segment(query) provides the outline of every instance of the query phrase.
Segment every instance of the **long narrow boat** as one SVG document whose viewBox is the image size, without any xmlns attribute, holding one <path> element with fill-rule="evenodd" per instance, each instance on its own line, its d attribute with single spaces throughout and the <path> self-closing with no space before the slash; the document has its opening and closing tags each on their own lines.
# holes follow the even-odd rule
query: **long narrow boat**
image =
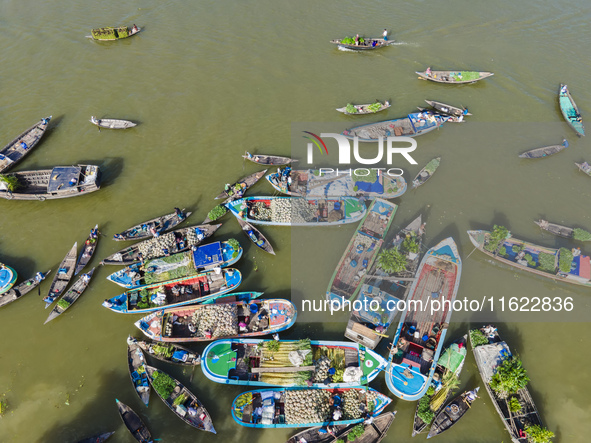
<svg viewBox="0 0 591 443">
<path fill-rule="evenodd" d="M 568 147 L 568 143 L 566 139 L 564 139 L 561 145 L 552 145 L 533 149 L 525 152 L 519 155 L 519 158 L 542 158 L 550 156 L 562 151 L 567 147 Z"/>
<path fill-rule="evenodd" d="M 580 163 L 576 163 L 575 161 L 575 164 L 581 171 L 590 176 L 591 176 L 591 165 L 588 165 L 590 164 L 586 162 Z"/>
<path fill-rule="evenodd" d="M 440 434 L 449 429 L 458 422 L 471 407 L 472 403 L 476 400 L 479 387 L 477 387 L 472 391 L 466 391 L 449 402 L 437 416 L 434 420 L 427 438 L 428 439 Z"/>
<path fill-rule="evenodd" d="M 39 271 L 35 276 L 4 292 L 0 296 L 0 307 L 4 306 L 17 300 L 23 296 L 30 292 L 40 284 L 47 276 L 51 271 L 51 269 L 44 274 Z M 2 273 L 0 270 L 0 277 Z"/>
<path fill-rule="evenodd" d="M 578 228 L 573 228 L 549 222 L 545 220 L 540 219 L 539 221 L 534 221 L 540 228 L 553 234 L 559 236 L 576 240 L 583 241 L 591 241 L 591 233 L 582 229 Z"/>
<path fill-rule="evenodd" d="M 181 308 L 175 308 L 158 311 L 140 319 L 135 324 L 144 334 L 153 340 L 167 342 L 194 342 L 209 341 L 222 338 L 238 338 L 268 335 L 288 329 L 294 324 L 297 316 L 297 309 L 292 302 L 282 299 L 266 299 L 247 302 L 238 301 L 206 304 Z"/>
<path fill-rule="evenodd" d="M 167 255 L 185 251 L 193 247 L 198 245 L 210 236 L 221 227 L 221 224 L 206 224 L 186 227 L 162 234 L 156 238 L 148 239 L 122 249 L 112 254 L 101 261 L 102 265 L 130 265 L 145 260 L 162 257 Z"/>
<path fill-rule="evenodd" d="M 90 261 L 95 251 L 98 244 L 98 223 L 90 232 L 89 236 L 85 242 L 82 250 L 79 256 L 76 264 L 74 276 L 75 275 L 79 274 Z"/>
<path fill-rule="evenodd" d="M 375 103 L 359 105 L 347 104 L 347 107 L 337 108 L 336 110 L 343 113 L 347 115 L 360 115 L 371 114 L 376 113 L 391 107 L 391 105 L 388 100 L 383 103 L 376 101 Z"/>
<path fill-rule="evenodd" d="M 87 288 L 90 282 L 95 269 L 94 267 L 90 272 L 82 274 L 82 275 L 72 286 L 57 303 L 53 310 L 50 313 L 44 324 L 45 324 L 63 314 L 83 293 Z"/>
<path fill-rule="evenodd" d="M 324 426 L 320 426 L 309 428 L 291 437 L 286 443 L 300 443 L 305 440 L 308 443 L 334 443 L 336 438 L 345 441 L 347 436 L 356 425 L 350 425 L 336 425 L 331 428 L 333 433 L 321 432 L 321 429 L 325 430 Z M 364 431 L 361 437 L 357 437 L 357 443 L 380 443 L 385 437 L 389 429 L 395 418 L 396 411 L 383 413 L 374 418 L 372 424 L 364 424 Z"/>
<path fill-rule="evenodd" d="M 253 155 L 246 151 L 246 154 L 242 155 L 243 158 L 258 164 L 264 165 L 277 166 L 284 165 L 299 161 L 287 157 L 271 155 L 259 154 L 255 154 Z"/>
<path fill-rule="evenodd" d="M 136 440 L 141 443 L 152 443 L 152 437 L 147 427 L 135 412 L 128 406 L 116 399 L 118 410 L 123 422 L 129 431 Z"/>
<path fill-rule="evenodd" d="M 105 433 L 88 438 L 78 441 L 78 443 L 102 443 L 104 442 L 112 436 L 115 432 L 111 432 Z"/>
<path fill-rule="evenodd" d="M 387 39 L 381 38 L 360 38 L 358 44 L 355 43 L 353 38 L 347 38 L 343 39 L 334 39 L 329 42 L 335 44 L 340 48 L 357 51 L 363 51 L 372 50 L 388 46 L 394 44 L 394 40 Z"/>
<path fill-rule="evenodd" d="M 200 430 L 216 434 L 210 414 L 197 397 L 178 381 L 162 371 L 153 367 L 146 365 L 148 376 L 154 390 L 157 394 L 173 413 L 187 424 Z"/>
<path fill-rule="evenodd" d="M 482 230 L 468 231 L 469 238 L 475 247 L 489 256 L 503 263 L 541 276 L 564 282 L 591 287 L 591 257 L 580 254 L 575 256 L 572 251 L 565 248 L 557 249 L 540 246 L 510 237 L 498 242 L 491 241 L 491 232 Z"/>
<path fill-rule="evenodd" d="M 156 237 L 164 232 L 170 230 L 187 219 L 191 214 L 191 212 L 186 213 L 182 210 L 175 208 L 175 212 L 163 215 L 150 220 L 146 221 L 127 229 L 120 233 L 114 235 L 114 241 L 140 240 L 148 238 L 153 236 Z"/>
<path fill-rule="evenodd" d="M 98 166 L 92 165 L 78 165 L 76 166 L 60 166 L 45 170 L 23 171 L 5 174 L 0 181 L 0 197 L 10 200 L 37 200 L 41 201 L 73 197 L 87 194 L 99 190 L 101 181 L 101 172 Z"/>
<path fill-rule="evenodd" d="M 351 197 L 341 197 L 312 199 L 283 197 L 247 197 L 228 203 L 226 206 L 234 215 L 243 220 L 253 224 L 289 226 L 327 226 L 351 223 L 357 222 L 363 218 L 367 210 L 364 204 L 359 199 Z"/>
<path fill-rule="evenodd" d="M 182 252 L 165 257 L 153 259 L 140 263 L 131 265 L 108 276 L 107 280 L 129 289 L 133 289 L 158 283 L 163 283 L 184 278 L 197 277 L 201 272 L 218 268 L 224 268 L 234 264 L 241 258 L 243 250 L 239 243 L 232 239 L 227 242 L 216 242 L 200 246 L 191 251 Z"/>
<path fill-rule="evenodd" d="M 432 379 L 442 349 L 452 312 L 448 307 L 454 302 L 459 286 L 462 264 L 454 239 L 450 237 L 439 243 L 425 254 L 417 272 L 417 276 L 410 289 L 405 310 L 402 315 L 390 352 L 389 364 L 386 374 L 386 383 L 392 393 L 403 400 L 412 401 L 420 399 L 425 393 Z M 441 303 L 441 310 L 425 309 L 435 300 Z"/>
<path fill-rule="evenodd" d="M 466 116 L 471 116 L 472 114 L 468 112 L 468 109 L 463 107 L 461 108 L 450 105 L 436 101 L 430 100 L 425 100 L 425 102 L 439 112 L 450 115 L 456 116 L 458 117 L 463 115 Z"/>
<path fill-rule="evenodd" d="M 366 385 L 378 376 L 387 366 L 387 361 L 378 354 L 355 343 L 348 342 L 304 339 L 299 341 L 250 339 L 224 339 L 215 341 L 206 347 L 201 358 L 201 367 L 206 377 L 216 383 L 252 386 L 279 386 L 290 387 L 306 385 L 310 387 L 324 387 L 339 388 Z M 330 376 L 330 368 L 334 369 L 334 375 Z"/>
<path fill-rule="evenodd" d="M 103 302 L 103 306 L 117 313 L 132 314 L 143 314 L 153 312 L 165 308 L 179 307 L 191 304 L 199 304 L 219 297 L 236 289 L 242 281 L 241 272 L 235 269 L 224 269 L 219 273 L 213 270 L 208 271 L 192 276 L 177 279 L 163 283 L 158 283 L 133 289 Z"/>
<path fill-rule="evenodd" d="M 0 174 L 13 167 L 34 149 L 44 135 L 48 127 L 48 124 L 52 117 L 50 116 L 42 119 L 10 142 L 4 148 L 0 149 Z"/>
<path fill-rule="evenodd" d="M 256 246 L 260 249 L 273 255 L 275 255 L 274 249 L 270 243 L 264 235 L 256 228 L 248 222 L 236 217 L 236 221 L 237 220 L 242 230 L 252 242 Z"/>
<path fill-rule="evenodd" d="M 252 186 L 256 183 L 264 176 L 268 169 L 265 170 L 254 173 L 248 176 L 241 179 L 237 182 L 232 185 L 226 185 L 226 189 L 221 193 L 214 199 L 228 199 L 224 202 L 228 202 L 242 197 L 245 192 Z"/>
<path fill-rule="evenodd" d="M 77 242 L 76 242 L 59 265 L 58 270 L 52 281 L 48 294 L 43 300 L 46 304 L 45 308 L 48 308 L 63 292 L 66 288 L 74 274 L 77 258 Z"/>
<path fill-rule="evenodd" d="M 280 428 L 339 425 L 361 423 L 369 416 L 376 417 L 391 403 L 391 399 L 370 387 L 344 388 L 308 388 L 284 387 L 282 388 L 264 389 L 246 392 L 237 396 L 232 405 L 232 416 L 237 423 L 245 427 L 258 428 Z M 340 407 L 337 413 L 335 406 Z"/>
<path fill-rule="evenodd" d="M 464 84 L 476 82 L 494 75 L 492 72 L 464 71 L 436 71 L 428 69 L 427 71 L 415 73 L 419 75 L 419 79 L 433 81 L 433 82 L 449 84 Z"/>
<path fill-rule="evenodd" d="M 150 393 L 150 386 L 146 370 L 146 360 L 141 348 L 131 337 L 128 337 L 127 344 L 127 349 L 128 369 L 133 386 L 136 393 L 142 402 L 147 406 L 149 405 Z"/>
<path fill-rule="evenodd" d="M 578 135 L 584 136 L 585 134 L 582 117 L 577 106 L 568 89 L 567 85 L 561 84 L 559 92 L 559 105 L 564 118 L 571 127 L 576 131 Z"/>
<path fill-rule="evenodd" d="M 520 389 L 513 397 L 517 399 L 521 407 L 521 411 L 516 415 L 510 412 L 506 400 L 499 397 L 489 384 L 498 367 L 506 360 L 512 358 L 512 353 L 507 343 L 502 341 L 495 327 L 491 325 L 482 328 L 470 331 L 470 340 L 478 369 L 487 391 L 497 412 L 501 418 L 508 432 L 513 443 L 528 443 L 529 441 L 525 433 L 525 426 L 542 425 L 542 421 L 534 402 L 527 388 Z M 481 344 L 475 343 L 476 335 L 480 336 L 480 341 L 488 340 L 488 344 Z"/>
<path fill-rule="evenodd" d="M 426 166 L 420 170 L 415 178 L 413 179 L 412 184 L 413 189 L 418 187 L 422 185 L 428 181 L 439 167 L 441 159 L 441 157 L 437 157 L 428 162 Z"/>
<path fill-rule="evenodd" d="M 137 126 L 137 124 L 131 121 L 127 120 L 107 118 L 98 119 L 94 116 L 91 116 L 90 122 L 100 128 L 113 129 L 124 129 L 131 128 Z"/>
<path fill-rule="evenodd" d="M 119 40 L 130 37 L 140 32 L 142 30 L 135 25 L 130 29 L 126 26 L 112 27 L 108 27 L 96 28 L 91 30 L 91 35 L 86 37 L 99 41 L 112 41 Z"/>
<path fill-rule="evenodd" d="M 375 199 L 352 237 L 339 262 L 328 285 L 326 296 L 327 300 L 348 300 L 352 301 L 356 299 L 365 276 L 372 267 L 397 210 L 397 205 L 381 199 Z"/>
<path fill-rule="evenodd" d="M 18 276 L 14 269 L 0 262 L 0 294 L 3 294 L 11 289 L 16 281 Z"/>
<path fill-rule="evenodd" d="M 169 363 L 190 367 L 196 366 L 201 363 L 201 355 L 189 349 L 173 343 L 150 343 L 146 341 L 138 340 L 130 336 L 127 341 L 129 346 L 135 345 L 152 357 L 158 360 Z"/>
</svg>

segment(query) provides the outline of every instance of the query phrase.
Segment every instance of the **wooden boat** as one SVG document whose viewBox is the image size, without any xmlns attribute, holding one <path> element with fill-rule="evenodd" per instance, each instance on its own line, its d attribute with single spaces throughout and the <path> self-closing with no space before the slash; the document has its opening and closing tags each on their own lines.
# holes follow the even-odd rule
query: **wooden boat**
<svg viewBox="0 0 591 443">
<path fill-rule="evenodd" d="M 458 422 L 471 407 L 471 404 L 476 400 L 479 387 L 476 387 L 474 391 L 467 391 L 463 393 L 449 402 L 436 417 L 434 420 L 427 438 L 428 439 L 440 434 L 449 429 Z"/>
<path fill-rule="evenodd" d="M 131 265 L 108 276 L 107 280 L 129 289 L 133 289 L 155 284 L 161 284 L 184 278 L 196 277 L 203 271 L 212 270 L 216 268 L 223 268 L 233 265 L 242 257 L 243 249 L 236 240 L 230 239 L 235 241 L 217 242 L 199 246 L 195 250 L 183 252 L 160 258 L 153 259 L 140 263 Z M 232 282 L 239 283 L 233 277 Z M 226 285 L 231 283 L 227 280 Z M 223 280 L 220 275 L 219 280 Z"/>
<path fill-rule="evenodd" d="M 0 149 L 0 173 L 2 173 L 15 165 L 34 149 L 44 135 L 48 127 L 48 124 L 52 117 L 50 116 L 40 120 L 9 143 L 4 148 Z"/>
<path fill-rule="evenodd" d="M 288 226 L 326 226 L 351 223 L 361 220 L 366 212 L 366 207 L 359 199 L 351 197 L 341 197 L 313 199 L 308 198 L 272 197 L 248 197 L 225 204 L 234 215 L 243 220 L 253 224 Z"/>
<path fill-rule="evenodd" d="M 549 156 L 557 153 L 563 150 L 568 147 L 568 143 L 566 139 L 564 139 L 562 144 L 558 145 L 552 145 L 533 149 L 525 152 L 519 155 L 519 158 L 541 158 Z"/>
<path fill-rule="evenodd" d="M 571 127 L 576 131 L 578 135 L 583 136 L 585 135 L 584 127 L 581 114 L 568 89 L 567 85 L 561 84 L 559 92 L 559 105 L 564 118 Z"/>
<path fill-rule="evenodd" d="M 40 284 L 49 274 L 52 271 L 50 270 L 44 274 L 39 272 L 33 277 L 12 288 L 0 294 L 0 307 L 4 306 L 17 300 L 23 296 L 30 292 Z M 0 275 L 2 272 L 0 270 Z"/>
<path fill-rule="evenodd" d="M 586 162 L 580 163 L 576 163 L 575 161 L 575 164 L 581 171 L 590 176 L 591 176 L 591 165 L 588 165 L 590 164 Z"/>
<path fill-rule="evenodd" d="M 133 338 L 130 336 L 128 339 L 128 345 L 134 344 L 153 358 L 165 362 L 185 366 L 198 366 L 201 362 L 201 356 L 189 349 L 176 344 L 169 343 L 165 344 L 159 343 L 151 343 Z"/>
<path fill-rule="evenodd" d="M 487 391 L 497 412 L 510 436 L 512 443 L 528 443 L 529 441 L 525 433 L 525 426 L 537 425 L 542 427 L 542 421 L 530 393 L 526 387 L 520 390 L 512 397 L 517 399 L 521 406 L 521 410 L 516 416 L 508 410 L 507 400 L 499 398 L 489 384 L 497 368 L 507 359 L 513 356 L 507 343 L 501 340 L 497 330 L 494 326 L 490 325 L 479 329 L 470 331 L 470 340 L 478 369 Z M 488 344 L 474 346 L 474 334 L 476 330 L 488 339 Z"/>
<path fill-rule="evenodd" d="M 119 40 L 130 37 L 140 32 L 142 30 L 134 25 L 131 29 L 126 26 L 114 27 L 110 27 L 96 28 L 91 30 L 91 35 L 86 37 L 99 41 L 110 41 Z"/>
<path fill-rule="evenodd" d="M 237 423 L 245 427 L 258 428 L 286 428 L 295 427 L 326 426 L 361 423 L 369 416 L 376 417 L 391 403 L 391 399 L 370 387 L 332 388 L 314 388 L 282 387 L 280 388 L 264 389 L 242 393 L 235 398 L 232 407 L 232 416 Z M 340 418 L 335 420 L 333 413 L 334 407 L 329 406 L 331 401 L 341 405 L 344 412 Z M 259 407 L 263 410 L 260 415 L 256 412 Z M 354 415 L 349 413 L 355 408 Z"/>
<path fill-rule="evenodd" d="M 167 255 L 185 251 L 193 247 L 198 245 L 213 234 L 222 224 L 204 224 L 202 225 L 195 225 L 179 229 L 162 234 L 159 237 L 145 240 L 122 249 L 112 254 L 101 261 L 101 265 L 130 265 L 145 260 L 163 257 Z"/>
<path fill-rule="evenodd" d="M 184 307 L 167 309 L 155 312 L 139 320 L 135 324 L 144 334 L 153 340 L 167 342 L 192 342 L 209 341 L 221 338 L 237 338 L 268 335 L 288 329 L 294 324 L 297 316 L 297 309 L 292 302 L 282 299 L 266 299 L 262 300 L 254 300 L 249 303 L 240 301 L 215 303 Z"/>
<path fill-rule="evenodd" d="M 243 178 L 237 182 L 232 185 L 226 185 L 227 189 L 214 198 L 216 199 L 228 199 L 224 202 L 228 202 L 242 197 L 246 191 L 263 177 L 268 169 L 265 170 L 255 173 Z"/>
<path fill-rule="evenodd" d="M 131 121 L 119 119 L 112 119 L 108 118 L 98 119 L 94 116 L 91 116 L 90 122 L 100 128 L 113 129 L 124 129 L 131 128 L 137 126 L 137 124 Z"/>
<path fill-rule="evenodd" d="M 210 414 L 197 397 L 178 381 L 162 371 L 153 367 L 146 365 L 148 376 L 154 390 L 157 394 L 175 415 L 189 425 L 198 429 L 216 434 Z M 169 384 L 173 384 L 176 386 L 168 391 Z M 158 383 L 159 378 L 168 383 Z"/>
<path fill-rule="evenodd" d="M 44 324 L 45 324 L 63 314 L 83 293 L 87 289 L 95 269 L 94 267 L 90 272 L 83 274 L 72 286 L 57 303 L 53 310 L 50 313 Z"/>
<path fill-rule="evenodd" d="M 78 275 L 90 261 L 98 244 L 98 223 L 91 231 L 89 236 L 85 242 L 82 250 L 79 256 L 76 264 L 75 271 L 74 275 Z"/>
<path fill-rule="evenodd" d="M 426 112 L 412 113 L 402 118 L 363 125 L 346 130 L 342 133 L 345 137 L 352 139 L 356 138 L 361 142 L 374 142 L 379 140 L 379 137 L 398 137 L 402 136 L 411 137 L 415 137 L 432 131 L 438 128 L 451 117 L 424 111 Z"/>
<path fill-rule="evenodd" d="M 24 171 L 9 173 L 0 178 L 0 197 L 10 200 L 37 200 L 41 201 L 79 196 L 99 190 L 101 181 L 101 172 L 98 166 L 90 165 L 79 165 L 75 166 L 61 166 L 46 170 Z"/>
<path fill-rule="evenodd" d="M 374 351 L 368 350 L 356 343 L 337 341 L 315 340 L 279 340 L 275 345 L 274 340 L 250 339 L 221 339 L 213 342 L 206 347 L 201 357 L 201 367 L 205 376 L 216 383 L 253 386 L 297 386 L 342 388 L 366 385 L 376 378 L 387 366 L 387 361 Z M 329 366 L 339 371 L 339 375 L 329 376 L 327 372 Z"/>
<path fill-rule="evenodd" d="M 333 435 L 326 432 L 318 432 L 322 429 L 326 429 L 322 426 L 319 426 L 306 429 L 291 437 L 286 443 L 300 443 L 304 440 L 308 443 L 334 443 L 337 438 L 347 442 L 346 437 L 356 425 L 336 425 L 332 427 Z M 362 435 L 356 439 L 357 443 L 379 443 L 384 439 L 389 429 L 395 418 L 396 411 L 379 414 L 371 424 L 364 424 L 364 431 Z"/>
<path fill-rule="evenodd" d="M 364 51 L 376 49 L 388 46 L 394 44 L 394 40 L 386 40 L 382 38 L 360 38 L 358 44 L 356 45 L 353 38 L 346 38 L 344 39 L 335 39 L 330 41 L 330 43 L 338 45 L 339 48 L 342 48 L 357 51 Z"/>
<path fill-rule="evenodd" d="M 540 219 L 539 221 L 534 221 L 540 228 L 553 234 L 559 236 L 576 240 L 583 241 L 591 241 L 591 234 L 583 229 L 575 228 L 568 227 L 554 223 L 551 223 L 545 220 Z"/>
<path fill-rule="evenodd" d="M 495 75 L 491 72 L 465 71 L 433 71 L 415 72 L 419 75 L 419 79 L 432 81 L 434 82 L 450 84 L 463 84 L 472 83 L 489 77 Z"/>
<path fill-rule="evenodd" d="M 270 243 L 264 235 L 256 228 L 248 222 L 236 217 L 237 220 L 243 231 L 248 237 L 252 242 L 256 246 L 260 249 L 273 255 L 275 255 L 274 249 Z"/>
<path fill-rule="evenodd" d="M 352 237 L 339 262 L 329 282 L 326 294 L 327 300 L 352 301 L 356 299 L 367 272 L 371 269 L 394 217 L 398 206 L 385 200 L 375 199 Z"/>
<path fill-rule="evenodd" d="M 371 114 L 379 112 L 391 107 L 389 100 L 382 103 L 376 100 L 376 102 L 371 104 L 356 105 L 348 104 L 346 107 L 338 108 L 336 110 L 345 114 L 350 115 L 358 115 Z"/>
<path fill-rule="evenodd" d="M 127 348 L 128 368 L 131 381 L 138 396 L 143 403 L 147 406 L 149 405 L 150 391 L 151 391 L 146 370 L 146 360 L 141 348 L 135 340 L 130 335 L 127 340 Z"/>
<path fill-rule="evenodd" d="M 48 294 L 43 300 L 46 304 L 45 308 L 48 308 L 63 292 L 66 288 L 74 274 L 77 257 L 77 242 L 76 242 L 59 265 L 58 270 L 52 281 Z"/>
<path fill-rule="evenodd" d="M 402 315 L 390 352 L 389 363 L 386 375 L 386 383 L 392 393 L 403 400 L 412 401 L 420 399 L 429 387 L 439 359 L 452 313 L 452 310 L 443 309 L 434 313 L 421 309 L 421 305 L 427 306 L 433 299 L 438 299 L 442 305 L 454 302 L 459 286 L 462 264 L 454 239 L 449 237 L 430 249 L 423 258 L 409 292 L 405 310 Z M 408 302 L 415 300 L 417 304 Z"/>
<path fill-rule="evenodd" d="M 573 252 L 565 248 L 557 249 L 544 247 L 509 237 L 495 246 L 490 244 L 491 232 L 482 230 L 467 231 L 473 245 L 487 255 L 503 263 L 544 277 L 568 283 L 591 287 L 591 257 L 582 255 L 573 256 Z"/>
<path fill-rule="evenodd" d="M 105 433 L 88 438 L 79 441 L 78 443 L 102 443 L 104 442 L 112 436 L 115 432 L 111 432 Z"/>
<path fill-rule="evenodd" d="M 123 422 L 129 431 L 136 440 L 141 443 L 152 443 L 153 439 L 148 429 L 137 414 L 128 406 L 116 399 L 118 410 Z"/>
<path fill-rule="evenodd" d="M 288 157 L 271 155 L 259 154 L 252 155 L 248 152 L 242 156 L 244 159 L 249 160 L 255 163 L 263 165 L 277 166 L 284 165 L 298 161 L 299 160 L 294 160 Z"/>
<path fill-rule="evenodd" d="M 185 209 L 180 210 L 176 207 L 175 212 L 163 215 L 136 225 L 120 233 L 114 235 L 114 240 L 116 241 L 139 240 L 153 237 L 157 237 L 161 234 L 172 229 L 179 224 L 186 220 L 191 214 L 191 212 L 185 212 Z"/>
<path fill-rule="evenodd" d="M 210 270 L 193 276 L 180 278 L 163 283 L 157 283 L 128 291 L 115 297 L 104 301 L 103 305 L 114 312 L 128 314 L 143 314 L 156 311 L 161 309 L 202 303 L 219 297 L 238 288 L 242 280 L 240 271 L 233 269 L 223 269 L 220 273 Z"/>
<path fill-rule="evenodd" d="M 412 183 L 413 189 L 418 187 L 428 181 L 440 165 L 441 157 L 438 157 L 433 159 L 423 168 L 419 172 L 415 177 Z"/>
<path fill-rule="evenodd" d="M 426 103 L 436 110 L 441 113 L 459 117 L 463 115 L 464 116 L 471 116 L 472 114 L 468 112 L 467 113 L 468 109 L 463 107 L 461 108 L 450 105 L 436 101 L 430 100 L 425 100 Z"/>
<path fill-rule="evenodd" d="M 4 294 L 10 290 L 16 281 L 18 276 L 14 269 L 0 262 L 0 294 Z"/>
</svg>

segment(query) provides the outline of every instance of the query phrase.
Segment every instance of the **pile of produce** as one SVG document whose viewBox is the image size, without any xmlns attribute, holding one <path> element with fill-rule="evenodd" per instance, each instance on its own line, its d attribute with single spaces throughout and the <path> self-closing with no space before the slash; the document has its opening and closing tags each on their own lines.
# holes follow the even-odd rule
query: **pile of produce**
<svg viewBox="0 0 591 443">
<path fill-rule="evenodd" d="M 349 389 L 342 394 L 343 408 L 342 406 L 344 420 L 357 419 L 362 418 L 365 414 L 366 410 L 370 412 L 375 409 L 376 401 L 378 394 L 376 391 L 367 391 L 363 390 Z"/>
<path fill-rule="evenodd" d="M 143 267 L 146 271 L 144 278 L 144 284 L 149 284 L 168 281 L 183 277 L 192 275 L 197 273 L 192 263 L 191 253 L 189 252 L 172 255 L 168 257 L 159 258 L 145 263 Z"/>
<path fill-rule="evenodd" d="M 325 356 L 320 357 L 314 364 L 316 367 L 313 378 L 313 382 L 317 383 L 321 383 L 329 376 L 328 371 L 331 367 L 331 363 L 330 359 Z"/>
<path fill-rule="evenodd" d="M 192 316 L 192 322 L 195 326 L 197 332 L 196 336 L 205 336 L 207 330 L 211 333 L 213 338 L 237 335 L 239 331 L 237 319 L 237 306 L 234 304 L 223 304 L 221 305 L 205 305 L 195 311 Z"/>
<path fill-rule="evenodd" d="M 296 198 L 298 199 L 287 199 L 273 200 L 271 203 L 271 220 L 275 222 L 292 223 L 302 223 L 312 221 L 317 217 L 317 207 L 309 204 L 305 199 Z"/>
<path fill-rule="evenodd" d="M 93 37 L 97 39 L 108 40 L 114 40 L 118 38 L 123 38 L 128 37 L 129 33 L 128 27 L 124 27 L 112 28 L 98 28 L 91 31 Z"/>
<path fill-rule="evenodd" d="M 296 353 L 304 358 L 299 366 L 308 366 L 312 365 L 312 355 L 310 341 L 305 339 L 294 343 L 279 342 L 273 341 L 266 342 L 263 346 L 260 366 L 261 368 L 296 367 L 290 359 L 290 353 Z M 279 386 L 294 385 L 306 385 L 307 381 L 311 379 L 312 375 L 311 371 L 299 371 L 295 372 L 264 372 L 260 374 L 259 381 Z"/>
<path fill-rule="evenodd" d="M 329 400 L 331 396 L 330 392 L 323 390 L 298 390 L 294 391 L 287 391 L 284 408 L 286 423 L 291 424 L 297 424 L 316 423 L 328 421 L 330 417 L 330 407 Z"/>
<path fill-rule="evenodd" d="M 367 106 L 367 108 L 369 111 L 374 113 L 379 111 L 381 109 L 382 105 L 380 102 L 376 102 Z"/>
<path fill-rule="evenodd" d="M 176 238 L 174 233 L 170 232 L 170 233 L 163 234 L 158 237 L 142 242 L 137 245 L 139 251 L 145 260 L 160 257 L 164 255 L 163 250 L 167 248 L 170 254 L 178 252 Z M 195 245 L 198 245 L 201 241 L 197 236 L 194 229 L 190 229 L 187 233 L 183 243 L 185 248 Z"/>
</svg>

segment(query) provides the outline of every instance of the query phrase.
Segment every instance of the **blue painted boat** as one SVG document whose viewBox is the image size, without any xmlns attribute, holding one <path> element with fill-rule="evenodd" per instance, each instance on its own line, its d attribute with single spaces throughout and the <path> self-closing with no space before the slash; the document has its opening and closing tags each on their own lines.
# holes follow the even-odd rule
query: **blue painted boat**
<svg viewBox="0 0 591 443">
<path fill-rule="evenodd" d="M 561 84 L 559 92 L 559 104 L 564 118 L 567 122 L 579 135 L 584 136 L 585 134 L 582 118 L 578 108 L 568 89 L 567 85 Z"/>
<path fill-rule="evenodd" d="M 391 348 L 386 376 L 387 385 L 392 393 L 403 400 L 412 401 L 420 399 L 428 389 L 440 355 L 453 309 L 449 308 L 454 302 L 459 286 L 462 265 L 458 250 L 453 238 L 449 237 L 427 251 L 420 264 L 417 273 L 406 300 L 406 308 L 403 313 Z M 441 305 L 442 309 L 437 309 L 436 301 Z"/>
<path fill-rule="evenodd" d="M 0 295 L 10 290 L 16 281 L 17 277 L 16 271 L 12 268 L 0 262 Z"/>
<path fill-rule="evenodd" d="M 206 377 L 215 382 L 225 384 L 253 386 L 281 386 L 288 387 L 301 386 L 305 383 L 310 387 L 328 387 L 337 388 L 363 386 L 372 381 L 387 365 L 387 361 L 378 354 L 356 343 L 340 341 L 314 340 L 279 340 L 279 349 L 273 350 L 274 340 L 250 339 L 230 339 L 215 341 L 206 347 L 201 358 L 201 367 Z M 324 374 L 329 371 L 334 368 L 335 374 L 331 376 Z"/>
<path fill-rule="evenodd" d="M 141 314 L 148 313 L 163 309 L 193 304 L 197 304 L 216 299 L 238 288 L 242 281 L 242 275 L 237 269 L 222 269 L 219 273 L 213 270 L 208 271 L 196 275 L 173 280 L 165 283 L 158 283 L 139 288 L 133 289 L 103 302 L 103 306 L 117 313 L 132 314 Z"/>
<path fill-rule="evenodd" d="M 229 242 L 215 242 L 197 247 L 195 250 L 178 253 L 166 257 L 162 257 L 131 265 L 108 276 L 107 280 L 129 289 L 141 288 L 149 285 L 166 283 L 180 278 L 197 276 L 200 271 L 231 266 L 241 258 L 243 250 L 237 241 L 234 246 Z"/>
<path fill-rule="evenodd" d="M 285 388 L 265 389 L 246 392 L 237 396 L 232 405 L 232 416 L 237 423 L 245 427 L 258 428 L 281 428 L 323 426 L 362 423 L 369 415 L 374 417 L 380 414 L 391 402 L 390 398 L 371 388 L 305 388 L 287 387 Z M 351 418 L 348 413 L 352 408 L 359 417 Z M 341 414 L 340 418 L 335 419 L 337 409 Z"/>
</svg>

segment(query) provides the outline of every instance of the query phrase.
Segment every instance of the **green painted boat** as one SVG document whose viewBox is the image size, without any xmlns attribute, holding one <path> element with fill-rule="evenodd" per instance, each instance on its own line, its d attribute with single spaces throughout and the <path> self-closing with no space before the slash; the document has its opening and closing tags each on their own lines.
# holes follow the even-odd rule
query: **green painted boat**
<svg viewBox="0 0 591 443">
<path fill-rule="evenodd" d="M 567 122 L 580 136 L 584 136 L 585 134 L 582 118 L 580 113 L 566 85 L 561 84 L 559 92 L 559 102 L 562 114 Z"/>
</svg>

